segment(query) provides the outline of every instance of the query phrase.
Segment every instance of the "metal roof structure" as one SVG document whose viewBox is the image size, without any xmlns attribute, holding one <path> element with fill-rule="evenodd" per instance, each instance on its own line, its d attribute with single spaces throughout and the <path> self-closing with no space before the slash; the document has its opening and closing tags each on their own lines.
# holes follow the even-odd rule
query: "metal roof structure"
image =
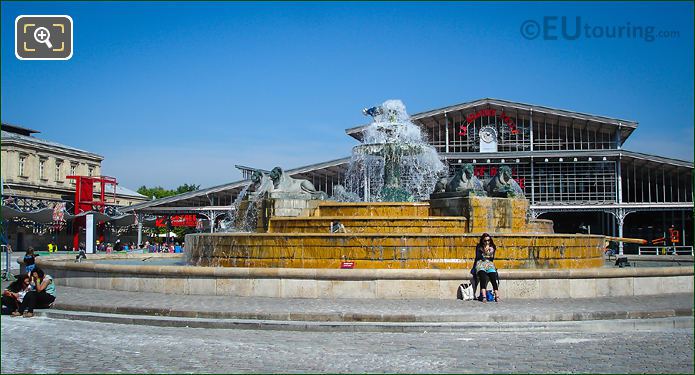
<svg viewBox="0 0 695 375">
<path fill-rule="evenodd" d="M 474 158 L 481 163 L 489 159 L 497 161 L 502 158 L 513 164 L 515 158 L 533 158 L 538 159 L 542 158 L 595 157 L 623 157 L 641 160 L 647 163 L 655 163 L 664 164 L 676 167 L 694 168 L 693 162 L 653 155 L 622 149 L 617 149 L 613 150 L 569 150 L 535 151 L 510 152 L 500 153 L 448 153 L 442 156 L 447 159 L 469 159 Z"/>
<path fill-rule="evenodd" d="M 582 123 L 588 127 L 592 127 L 612 126 L 621 128 L 622 138 L 623 143 L 636 128 L 638 124 L 636 121 L 620 119 L 542 106 L 491 98 L 484 98 L 468 102 L 457 104 L 437 109 L 419 113 L 410 116 L 412 121 L 426 127 L 430 127 L 439 126 L 445 123 L 447 115 L 453 113 L 467 111 L 475 111 L 485 107 L 502 108 L 513 111 L 509 113 L 521 116 L 545 116 L 555 118 L 566 118 L 572 122 Z M 358 126 L 346 129 L 345 133 L 361 141 L 363 130 L 368 124 Z"/>
<path fill-rule="evenodd" d="M 250 179 L 245 179 L 228 183 L 164 198 L 129 206 L 121 209 L 120 212 L 147 211 L 155 211 L 160 210 L 164 212 L 171 211 L 197 211 L 201 210 L 200 205 L 205 205 L 206 209 L 221 209 L 212 205 L 210 196 L 214 194 L 226 194 L 230 195 L 239 191 L 251 183 Z M 351 158 L 347 157 L 287 170 L 285 172 L 294 177 L 301 177 L 303 174 L 319 170 L 326 174 L 339 175 L 343 170 Z M 251 167 L 243 167 L 247 169 L 256 169 Z M 230 209 L 227 205 L 223 209 Z"/>
</svg>

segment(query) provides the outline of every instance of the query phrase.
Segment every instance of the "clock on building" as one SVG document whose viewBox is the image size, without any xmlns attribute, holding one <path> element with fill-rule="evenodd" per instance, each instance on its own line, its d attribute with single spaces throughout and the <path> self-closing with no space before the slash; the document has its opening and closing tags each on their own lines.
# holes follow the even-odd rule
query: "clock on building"
<svg viewBox="0 0 695 375">
<path fill-rule="evenodd" d="M 494 127 L 490 126 L 485 126 L 480 129 L 479 135 L 480 141 L 480 152 L 497 152 L 497 131 Z"/>
</svg>

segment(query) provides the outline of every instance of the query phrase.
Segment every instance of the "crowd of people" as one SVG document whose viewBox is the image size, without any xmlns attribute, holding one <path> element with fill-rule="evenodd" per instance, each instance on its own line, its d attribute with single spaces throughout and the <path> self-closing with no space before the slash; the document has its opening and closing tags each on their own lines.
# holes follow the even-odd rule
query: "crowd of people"
<svg viewBox="0 0 695 375">
<path fill-rule="evenodd" d="M 104 242 L 97 240 L 96 242 L 95 251 L 99 253 L 109 253 L 123 251 L 143 250 L 150 253 L 179 253 L 183 252 L 184 243 L 181 243 L 172 241 L 160 243 L 147 241 L 143 244 L 137 244 L 134 242 L 122 242 L 119 238 L 114 242 Z M 23 262 L 27 265 L 33 265 L 33 258 L 38 256 L 38 254 L 33 247 L 29 247 L 26 256 L 32 258 L 28 260 L 31 263 L 27 263 L 27 259 Z M 52 242 L 48 242 L 47 249 L 50 254 L 58 251 L 59 246 Z M 69 250 L 67 245 L 63 245 L 62 252 L 68 252 Z M 73 253 L 82 250 L 82 246 L 80 249 L 72 249 Z"/>
<path fill-rule="evenodd" d="M 160 244 L 156 243 L 152 243 L 146 242 L 144 248 L 150 253 L 179 253 L 183 252 L 184 244 L 177 242 L 165 242 Z"/>
</svg>

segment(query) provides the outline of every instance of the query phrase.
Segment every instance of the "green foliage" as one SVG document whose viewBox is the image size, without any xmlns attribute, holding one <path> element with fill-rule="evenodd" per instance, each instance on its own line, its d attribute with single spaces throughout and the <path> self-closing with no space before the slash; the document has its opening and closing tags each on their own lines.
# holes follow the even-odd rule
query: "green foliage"
<svg viewBox="0 0 695 375">
<path fill-rule="evenodd" d="M 164 189 L 163 187 L 159 186 L 149 188 L 143 185 L 137 191 L 137 192 L 150 198 L 154 197 L 156 199 L 167 197 L 184 193 L 199 190 L 201 185 L 189 184 L 185 183 L 185 184 L 179 186 L 173 190 Z"/>
<path fill-rule="evenodd" d="M 173 190 L 164 189 L 163 187 L 159 186 L 149 188 L 143 185 L 136 191 L 139 193 L 146 196 L 151 199 L 153 197 L 158 199 L 198 190 L 200 189 L 200 185 L 184 183 Z M 175 233 L 176 233 L 177 237 L 175 241 L 182 242 L 186 233 L 195 233 L 195 228 L 181 227 L 174 227 L 170 230 Z M 167 228 L 153 228 L 154 233 L 162 234 L 167 233 Z"/>
<path fill-rule="evenodd" d="M 177 193 L 175 194 L 180 194 L 193 191 L 196 191 L 200 189 L 200 185 L 190 184 L 184 183 L 184 184 L 178 187 L 177 188 L 175 192 Z"/>
</svg>

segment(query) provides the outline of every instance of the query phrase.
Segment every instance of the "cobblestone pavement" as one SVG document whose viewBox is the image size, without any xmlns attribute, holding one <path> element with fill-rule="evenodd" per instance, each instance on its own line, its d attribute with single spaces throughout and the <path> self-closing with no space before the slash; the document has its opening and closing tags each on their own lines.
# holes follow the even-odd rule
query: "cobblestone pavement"
<svg viewBox="0 0 695 375">
<path fill-rule="evenodd" d="M 176 295 L 153 293 L 104 290 L 57 286 L 58 296 L 55 308 L 70 310 L 85 310 L 90 307 L 125 308 L 145 308 L 155 310 L 193 311 L 201 314 L 210 313 L 214 318 L 228 314 L 244 318 L 255 318 L 254 313 L 260 318 L 287 320 L 340 320 L 340 314 L 367 314 L 378 320 L 384 315 L 400 320 L 436 321 L 525 321 L 576 320 L 589 318 L 590 314 L 598 312 L 614 313 L 621 312 L 660 311 L 671 309 L 684 309 L 690 312 L 693 307 L 693 294 L 678 294 L 658 296 L 595 298 L 579 299 L 506 299 L 499 303 L 483 303 L 471 301 L 424 299 L 412 300 L 366 299 L 317 299 Z"/>
<path fill-rule="evenodd" d="M 28 319 L 3 316 L 1 323 L 1 372 L 45 373 L 66 372 L 90 373 L 111 372 L 145 373 L 190 372 L 194 373 L 247 372 L 367 372 L 430 373 L 453 372 L 460 373 L 517 372 L 693 373 L 693 329 L 606 333 L 564 332 L 540 333 L 498 333 L 474 332 L 435 333 L 336 333 L 234 330 L 159 327 L 59 320 L 40 317 Z"/>
</svg>

